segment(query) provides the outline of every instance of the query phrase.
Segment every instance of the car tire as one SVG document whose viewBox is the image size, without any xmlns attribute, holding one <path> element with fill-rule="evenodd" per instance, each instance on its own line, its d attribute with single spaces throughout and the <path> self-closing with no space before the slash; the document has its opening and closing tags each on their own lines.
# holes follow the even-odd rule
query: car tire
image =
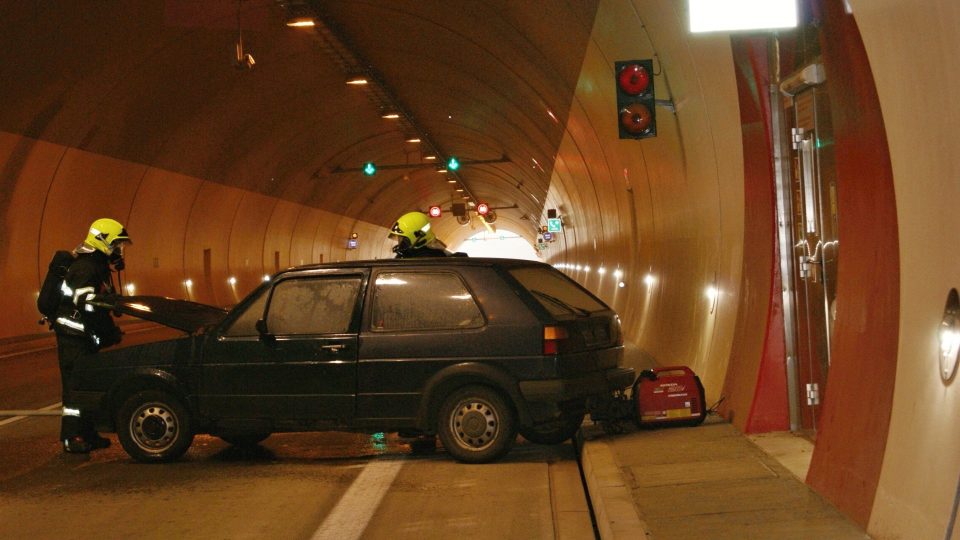
<svg viewBox="0 0 960 540">
<path fill-rule="evenodd" d="M 466 463 L 484 463 L 494 461 L 505 455 L 511 448 L 516 437 L 516 416 L 511 406 L 498 392 L 488 387 L 475 385 L 460 388 L 451 393 L 444 401 L 439 410 L 437 432 L 446 451 L 459 461 Z"/>
<path fill-rule="evenodd" d="M 238 447 L 250 447 L 254 446 L 268 438 L 272 433 L 246 433 L 244 434 L 222 434 L 218 436 L 220 438 L 229 444 Z"/>
<path fill-rule="evenodd" d="M 532 443 L 544 445 L 554 445 L 563 443 L 572 438 L 580 428 L 585 414 L 564 414 L 559 419 L 535 426 L 525 427 L 520 427 L 519 434 Z"/>
<path fill-rule="evenodd" d="M 183 455 L 192 443 L 193 437 L 190 414 L 179 398 L 168 392 L 155 390 L 145 390 L 130 396 L 119 409 L 117 420 L 117 429 L 119 441 L 127 453 L 138 461 L 146 463 L 156 463 L 173 461 Z"/>
</svg>

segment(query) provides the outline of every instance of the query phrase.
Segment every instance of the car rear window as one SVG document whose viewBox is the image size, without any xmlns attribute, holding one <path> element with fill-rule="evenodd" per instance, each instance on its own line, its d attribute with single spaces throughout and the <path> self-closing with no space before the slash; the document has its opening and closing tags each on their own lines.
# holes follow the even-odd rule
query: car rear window
<svg viewBox="0 0 960 540">
<path fill-rule="evenodd" d="M 509 270 L 510 274 L 522 284 L 538 301 L 549 312 L 554 315 L 563 315 L 567 314 L 584 315 L 597 311 L 608 309 L 605 305 L 581 288 L 572 280 L 552 268 L 540 267 L 522 267 Z"/>
<path fill-rule="evenodd" d="M 378 331 L 444 330 L 451 329 L 476 328 L 484 325 L 484 318 L 472 295 L 458 275 L 451 273 L 433 272 L 387 272 L 378 274 L 374 286 L 371 316 L 371 330 Z"/>
</svg>

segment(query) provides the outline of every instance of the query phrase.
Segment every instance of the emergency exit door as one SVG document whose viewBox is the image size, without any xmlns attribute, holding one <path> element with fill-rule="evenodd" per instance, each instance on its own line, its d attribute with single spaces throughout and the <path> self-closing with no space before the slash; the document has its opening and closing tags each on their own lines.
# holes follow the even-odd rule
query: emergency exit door
<svg viewBox="0 0 960 540">
<path fill-rule="evenodd" d="M 839 249 L 834 146 L 826 84 L 809 87 L 785 99 L 786 121 L 789 128 L 791 155 L 791 207 L 790 246 L 783 246 L 782 254 L 793 258 L 791 279 L 794 313 L 792 319 L 795 344 L 795 385 L 791 390 L 798 405 L 800 429 L 814 434 L 817 428 L 822 404 L 827 391 L 827 379 L 831 362 L 831 339 L 836 312 L 836 278 Z"/>
</svg>

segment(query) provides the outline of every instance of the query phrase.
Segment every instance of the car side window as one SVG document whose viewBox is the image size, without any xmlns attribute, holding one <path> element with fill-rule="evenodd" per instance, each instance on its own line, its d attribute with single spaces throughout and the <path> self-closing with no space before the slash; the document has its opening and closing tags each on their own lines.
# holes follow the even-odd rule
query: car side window
<svg viewBox="0 0 960 540">
<path fill-rule="evenodd" d="M 270 333 L 278 335 L 347 333 L 349 329 L 361 284 L 361 276 L 338 276 L 316 278 L 290 279 L 281 281 L 274 287 L 267 313 L 267 327 Z"/>
<path fill-rule="evenodd" d="M 234 337 L 258 336 L 259 334 L 255 326 L 256 322 L 263 316 L 265 306 L 268 295 L 265 289 L 260 296 L 247 306 L 243 313 L 241 313 L 224 333 L 225 336 Z"/>
<path fill-rule="evenodd" d="M 481 327 L 485 322 L 479 306 L 458 275 L 451 273 L 437 272 L 431 273 L 415 272 L 387 272 L 377 275 L 374 286 L 371 315 L 371 331 L 443 330 Z"/>
</svg>

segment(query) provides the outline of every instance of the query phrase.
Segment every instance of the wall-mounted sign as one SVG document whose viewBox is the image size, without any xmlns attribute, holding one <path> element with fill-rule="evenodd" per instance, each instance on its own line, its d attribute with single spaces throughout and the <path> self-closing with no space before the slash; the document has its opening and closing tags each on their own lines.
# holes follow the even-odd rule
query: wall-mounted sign
<svg viewBox="0 0 960 540">
<path fill-rule="evenodd" d="M 562 230 L 562 223 L 560 218 L 547 218 L 547 231 L 553 233 L 560 233 Z"/>
<path fill-rule="evenodd" d="M 553 233 L 549 232 L 546 232 L 542 234 L 544 242 L 549 242 L 553 241 Z"/>
</svg>

